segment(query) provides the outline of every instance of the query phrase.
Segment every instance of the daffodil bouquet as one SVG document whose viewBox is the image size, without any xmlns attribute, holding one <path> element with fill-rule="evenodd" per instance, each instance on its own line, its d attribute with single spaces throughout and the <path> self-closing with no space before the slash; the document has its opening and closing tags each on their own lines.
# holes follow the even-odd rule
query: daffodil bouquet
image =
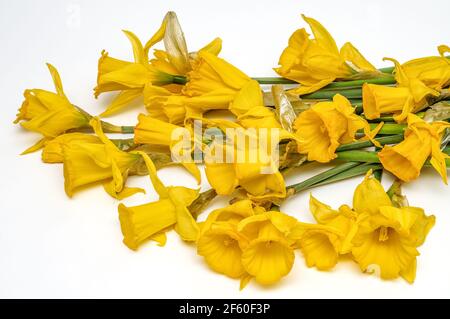
<svg viewBox="0 0 450 319">
<path fill-rule="evenodd" d="M 343 255 L 349 255 L 366 273 L 376 265 L 383 280 L 401 277 L 411 283 L 415 280 L 418 251 L 435 222 L 435 216 L 425 214 L 423 209 L 410 206 L 401 191 L 401 184 L 418 178 L 423 166 L 432 166 L 446 183 L 449 163 L 450 73 L 449 46 L 438 46 L 439 55 L 419 58 L 401 64 L 393 58 L 386 58 L 394 66 L 377 70 L 349 41 L 339 49 L 329 32 L 316 20 L 302 15 L 312 32 L 311 36 L 303 27 L 292 34 L 275 70 L 280 77 L 252 78 L 219 56 L 223 43 L 218 37 L 196 51 L 189 51 L 176 14 L 169 11 L 154 35 L 144 45 L 131 31 L 124 31 L 132 46 L 133 61 L 118 60 L 103 50 L 99 61 L 95 97 L 107 92 L 116 92 L 116 96 L 100 116 L 93 116 L 66 97 L 57 69 L 47 64 L 55 86 L 55 92 L 38 89 L 24 90 L 25 99 L 15 121 L 25 129 L 42 134 L 42 139 L 23 153 L 42 150 L 42 160 L 47 163 L 63 163 L 66 195 L 71 196 L 82 187 L 101 184 L 107 193 L 120 200 L 144 190 L 125 186 L 129 175 L 148 175 L 160 200 L 132 207 L 119 204 L 118 209 L 124 245 L 134 250 L 150 239 L 164 246 L 167 232 L 174 229 L 184 241 L 193 243 L 210 268 L 229 277 L 239 279 L 241 289 L 252 279 L 263 285 L 273 284 L 289 273 L 294 262 L 296 248 L 302 252 L 308 266 L 323 270 L 331 270 Z M 366 176 L 354 192 L 352 206 L 344 204 L 335 209 L 310 195 L 310 210 L 317 223 L 308 224 L 280 211 L 284 199 L 312 188 L 360 175 Z M 157 170 L 168 165 L 181 165 L 201 184 L 200 164 L 204 168 L 210 189 L 204 192 L 180 186 L 165 186 L 158 177 Z M 284 178 L 287 171 L 312 162 L 335 163 L 334 167 L 294 185 L 286 185 Z M 120 126 L 109 123 L 104 118 L 120 112 L 142 97 L 148 114 L 138 114 L 136 126 Z M 223 194 L 232 198 L 228 206 L 214 210 L 200 220 L 199 216 L 214 198 Z M 379 182 L 386 171 L 396 177 L 389 190 L 385 191 Z M 134 134 L 128 139 L 106 136 L 115 133 Z M 220 116 L 212 110 L 225 110 L 228 116 Z"/>
</svg>

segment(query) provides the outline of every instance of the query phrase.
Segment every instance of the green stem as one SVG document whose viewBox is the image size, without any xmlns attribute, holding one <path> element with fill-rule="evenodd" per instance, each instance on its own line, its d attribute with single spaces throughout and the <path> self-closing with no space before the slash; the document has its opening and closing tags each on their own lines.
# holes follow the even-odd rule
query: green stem
<svg viewBox="0 0 450 319">
<path fill-rule="evenodd" d="M 110 122 L 101 121 L 102 128 L 105 134 L 106 133 L 113 133 L 130 134 L 134 133 L 134 126 L 119 126 L 109 123 Z"/>
<path fill-rule="evenodd" d="M 296 184 L 287 187 L 288 192 L 297 193 L 314 185 L 318 183 L 322 182 L 331 177 L 348 170 L 361 164 L 357 162 L 349 162 L 337 166 L 333 168 L 312 177 L 306 180 Z"/>
<path fill-rule="evenodd" d="M 402 124 L 388 123 L 387 123 L 383 125 L 383 126 L 378 133 L 378 134 L 383 135 L 390 135 L 403 134 L 405 130 L 407 127 L 407 125 Z M 371 123 L 370 126 L 371 130 L 375 129 L 376 128 L 378 124 L 376 123 Z"/>
<path fill-rule="evenodd" d="M 297 84 L 299 83 L 286 78 L 280 77 L 253 77 L 252 79 L 257 81 L 260 84 Z"/>
<path fill-rule="evenodd" d="M 349 81 L 339 81 L 331 83 L 321 89 L 320 91 L 325 90 L 333 90 L 345 88 L 345 89 L 354 88 L 361 88 L 363 84 L 367 83 L 372 84 L 386 85 L 395 84 L 396 82 L 395 78 L 392 76 L 384 76 L 382 77 L 381 77 L 370 79 L 355 80 Z"/>
<path fill-rule="evenodd" d="M 319 90 L 315 92 L 308 94 L 302 95 L 301 98 L 304 99 L 324 99 L 329 100 L 331 99 L 338 93 L 344 96 L 349 99 L 361 99 L 362 97 L 362 91 L 361 87 L 356 89 L 345 89 L 341 91 L 330 91 L 332 90 L 327 91 Z"/>
<path fill-rule="evenodd" d="M 317 183 L 310 187 L 310 188 L 318 186 L 326 185 L 331 183 L 340 181 L 354 177 L 366 174 L 371 168 L 374 173 L 374 175 L 378 172 L 382 171 L 382 165 L 380 164 L 368 163 L 364 163 L 334 176 L 319 183 Z"/>
<path fill-rule="evenodd" d="M 337 159 L 340 160 L 350 163 L 360 162 L 371 163 L 380 163 L 379 157 L 378 156 L 378 152 L 374 151 L 373 151 L 372 151 L 350 150 L 352 151 L 337 152 Z M 423 166 L 426 167 L 433 167 L 428 159 L 424 164 Z M 445 161 L 446 163 L 446 168 L 450 167 L 450 159 L 446 159 Z"/>
<path fill-rule="evenodd" d="M 337 148 L 337 152 L 353 150 L 369 147 L 373 146 L 374 145 L 371 141 L 367 140 L 368 141 L 358 141 L 342 145 Z M 403 134 L 397 134 L 399 135 L 394 135 L 386 136 L 375 138 L 375 140 L 379 142 L 382 145 L 391 144 L 395 144 L 400 142 L 404 139 Z"/>
<path fill-rule="evenodd" d="M 381 168 L 380 169 L 374 170 L 373 174 L 375 179 L 376 179 L 381 182 L 383 173 L 382 165 L 377 165 Z M 374 163 L 373 165 L 375 165 Z"/>
<path fill-rule="evenodd" d="M 336 152 L 337 158 L 339 160 L 341 160 L 351 162 L 357 162 L 376 163 L 380 163 L 377 152 L 369 151 L 356 150 L 352 150 L 348 151 Z"/>
</svg>

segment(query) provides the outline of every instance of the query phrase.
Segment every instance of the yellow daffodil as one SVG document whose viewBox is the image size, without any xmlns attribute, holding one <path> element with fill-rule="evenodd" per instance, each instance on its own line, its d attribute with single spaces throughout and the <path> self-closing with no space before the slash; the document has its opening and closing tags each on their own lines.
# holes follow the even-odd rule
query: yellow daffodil
<svg viewBox="0 0 450 319">
<path fill-rule="evenodd" d="M 245 128 L 277 128 L 281 129 L 281 125 L 277 119 L 274 111 L 264 105 L 263 97 L 263 93 L 257 81 L 251 80 L 246 83 L 236 95 L 229 108 L 232 113 L 237 116 L 237 123 L 238 123 Z"/>
<path fill-rule="evenodd" d="M 342 79 L 351 77 L 359 73 L 367 73 L 375 75 L 379 73 L 374 66 L 365 59 L 361 54 L 352 44 L 348 42 L 339 50 L 334 40 L 327 30 L 317 21 L 311 18 L 302 15 L 303 18 L 310 27 L 315 38 L 310 39 L 308 34 L 304 28 L 295 31 L 290 38 L 288 46 L 283 52 L 279 60 L 279 67 L 274 70 L 282 76 L 300 83 L 299 87 L 293 90 L 296 94 L 305 94 L 313 92 L 323 87 L 332 82 L 337 78 Z"/>
<path fill-rule="evenodd" d="M 191 97 L 180 94 L 174 94 L 165 88 L 148 86 L 144 91 L 144 103 L 148 112 L 153 117 L 168 122 L 176 124 L 180 124 L 184 123 L 186 119 L 198 117 L 201 117 L 204 112 L 216 109 L 226 109 L 228 105 L 233 99 L 234 95 L 226 91 L 218 92 L 217 91 L 198 96 Z"/>
<path fill-rule="evenodd" d="M 356 262 L 358 263 L 362 271 L 368 271 L 373 264 L 379 267 L 381 279 L 394 279 L 400 276 L 411 283 L 414 281 L 416 273 L 416 258 L 419 254 L 417 247 L 423 244 L 428 233 L 435 223 L 435 216 L 426 216 L 421 208 L 411 207 L 403 207 L 399 208 L 390 206 L 380 206 L 378 214 L 365 213 L 360 216 L 360 220 L 358 224 L 358 230 L 352 242 L 353 246 L 352 253 Z"/>
<path fill-rule="evenodd" d="M 305 258 L 308 267 L 315 267 L 320 270 L 331 270 L 337 263 L 340 255 L 350 253 L 352 249 L 351 241 L 357 230 L 357 213 L 345 204 L 341 206 L 338 211 L 334 210 L 329 206 L 319 201 L 312 196 L 310 198 L 310 210 L 318 224 L 311 224 L 299 223 L 290 233 L 289 238 L 296 240 L 296 246 L 300 248 Z"/>
<path fill-rule="evenodd" d="M 196 56 L 196 62 L 193 67 L 192 71 L 187 74 L 188 81 L 180 94 L 175 94 L 164 88 L 147 87 L 144 91 L 144 103 L 148 111 L 153 117 L 171 122 L 176 124 L 191 116 L 201 116 L 205 111 L 216 109 L 228 109 L 230 104 L 234 99 L 239 90 L 247 84 L 251 79 L 241 71 L 226 61 L 218 57 L 213 53 L 206 50 L 200 50 Z"/>
<path fill-rule="evenodd" d="M 201 226 L 201 230 L 199 238 L 197 242 L 197 253 L 205 258 L 206 262 L 210 268 L 217 272 L 233 278 L 241 278 L 245 277 L 246 272 L 242 264 L 242 250 L 248 243 L 247 238 L 237 231 L 237 224 L 245 218 L 265 211 L 261 208 L 256 206 L 249 200 L 241 200 L 226 207 L 215 210 L 211 212 L 206 220 Z"/>
<path fill-rule="evenodd" d="M 20 123 L 22 127 L 28 130 L 42 134 L 44 138 L 36 144 L 23 153 L 35 151 L 44 146 L 47 141 L 52 139 L 69 130 L 89 127 L 90 116 L 73 105 L 65 95 L 60 77 L 56 69 L 52 65 L 47 64 L 55 86 L 56 93 L 40 89 L 25 90 L 24 94 L 25 98 L 14 123 Z"/>
<path fill-rule="evenodd" d="M 423 58 L 414 59 L 402 64 L 402 68 L 408 78 L 416 78 L 423 82 L 426 86 L 438 91 L 450 85 L 450 60 L 443 55 L 447 52 L 450 52 L 450 48 L 445 45 L 438 46 L 440 56 L 423 57 Z"/>
<path fill-rule="evenodd" d="M 68 133 L 59 136 L 52 140 L 46 143 L 43 149 L 42 154 L 42 161 L 46 163 L 61 163 L 64 161 L 64 157 L 63 150 L 65 145 L 79 142 L 84 143 L 102 144 L 101 140 L 98 136 L 81 133 Z"/>
<path fill-rule="evenodd" d="M 329 226 L 317 224 L 310 224 L 298 223 L 292 230 L 289 235 L 290 240 L 295 240 L 295 247 L 300 249 L 304 257 L 308 267 L 315 267 L 320 270 L 330 270 L 337 264 L 340 252 L 340 243 L 345 234 L 341 232 L 337 229 Z"/>
<path fill-rule="evenodd" d="M 136 154 L 128 153 L 119 150 L 105 135 L 102 130 L 100 122 L 97 118 L 93 118 L 90 123 L 101 143 L 82 140 L 75 140 L 69 143 L 63 144 L 63 155 L 65 186 L 66 193 L 70 198 L 76 190 L 82 187 L 95 183 L 102 183 L 106 191 L 112 196 L 119 199 L 125 198 L 143 190 L 138 188 L 128 188 L 124 186 L 129 170 L 140 161 L 140 156 Z"/>
<path fill-rule="evenodd" d="M 119 111 L 141 95 L 146 84 L 155 85 L 167 85 L 173 83 L 173 75 L 168 74 L 159 70 L 150 64 L 147 56 L 144 51 L 144 47 L 138 38 L 131 31 L 124 31 L 133 46 L 134 57 L 135 61 L 131 62 L 124 61 L 109 57 L 107 52 L 103 51 L 99 61 L 97 83 L 95 90 L 95 96 L 98 97 L 101 93 L 113 91 L 121 91 L 102 114 L 103 116 L 107 116 Z"/>
<path fill-rule="evenodd" d="M 118 208 L 122 233 L 124 237 L 123 241 L 127 247 L 134 250 L 138 249 L 139 245 L 148 240 L 155 240 L 163 246 L 166 240 L 165 232 L 173 227 L 183 240 L 188 241 L 196 241 L 199 233 L 199 228 L 194 218 L 187 208 L 198 196 L 198 191 L 184 187 L 174 186 L 166 187 L 159 179 L 157 175 L 155 166 L 147 154 L 140 152 L 136 152 L 136 156 L 142 156 L 145 160 L 153 187 L 159 196 L 159 200 L 142 205 L 130 207 L 120 204 Z"/>
<path fill-rule="evenodd" d="M 247 75 L 231 64 L 213 54 L 206 51 L 200 51 L 198 54 L 198 59 L 197 63 L 191 72 L 188 73 L 188 81 L 183 89 L 183 93 L 187 96 L 198 96 L 217 91 L 220 92 L 229 92 L 229 94 L 234 96 L 250 79 Z"/>
<path fill-rule="evenodd" d="M 206 147 L 205 166 L 205 170 L 207 178 L 210 184 L 216 191 L 220 195 L 230 195 L 239 184 L 246 191 L 255 199 L 272 198 L 285 198 L 286 192 L 284 180 L 272 155 L 270 148 L 271 143 L 269 135 L 267 139 L 263 136 L 247 134 L 242 127 L 234 123 L 229 123 L 230 126 L 237 126 L 238 128 L 232 142 L 224 145 L 213 143 Z M 260 148 L 260 142 L 264 142 L 264 138 L 268 147 L 265 149 Z M 279 140 L 275 141 L 278 145 Z M 239 141 L 245 141 L 240 144 Z"/>
<path fill-rule="evenodd" d="M 440 150 L 441 140 L 446 128 L 450 128 L 450 124 L 446 122 L 434 122 L 430 124 L 425 122 L 414 114 L 408 114 L 408 127 L 405 133 L 404 141 L 394 146 L 385 146 L 378 154 L 381 162 L 384 168 L 392 173 L 400 179 L 407 182 L 412 180 L 418 177 L 422 167 L 427 159 L 431 157 L 430 163 L 441 176 L 444 182 L 447 183 L 447 171 L 445 159 L 449 157 Z"/>
<path fill-rule="evenodd" d="M 184 83 L 176 80 L 176 76 L 183 75 L 192 70 L 192 65 L 196 63 L 196 53 L 189 54 L 184 37 L 175 12 L 167 12 L 160 27 L 147 43 L 143 46 L 140 40 L 131 31 L 124 31 L 133 46 L 134 62 L 129 62 L 109 57 L 107 53 L 103 51 L 99 62 L 97 84 L 95 91 L 95 97 L 104 92 L 115 91 L 121 91 L 102 115 L 107 116 L 119 111 L 143 94 L 144 89 L 148 88 L 146 95 L 151 96 L 155 92 L 149 88 L 156 86 L 161 86 L 168 92 L 175 93 L 180 91 L 182 86 L 175 83 Z M 221 40 L 217 38 L 202 49 L 217 55 L 221 49 Z M 162 41 L 164 42 L 165 50 L 155 50 L 153 59 L 148 60 L 149 51 L 153 46 Z"/>
<path fill-rule="evenodd" d="M 397 87 L 386 87 L 381 85 L 369 84 L 365 83 L 363 86 L 363 107 L 365 117 L 369 119 L 375 119 L 380 117 L 382 113 L 396 113 L 394 119 L 398 122 L 405 120 L 410 112 L 416 113 L 427 105 L 427 99 L 431 96 L 439 96 L 439 92 L 427 86 L 418 78 L 412 76 L 417 75 L 414 72 L 406 73 L 403 67 L 396 60 L 385 58 L 394 62 L 395 66 L 395 78 L 397 82 Z"/>
<path fill-rule="evenodd" d="M 362 271 L 370 271 L 372 265 L 378 266 L 380 270 L 380 276 L 385 279 L 393 279 L 401 276 L 410 283 L 414 281 L 416 270 L 416 258 L 419 254 L 416 248 L 424 243 L 426 236 L 435 223 L 435 216 L 426 216 L 421 208 L 413 207 L 395 207 L 379 181 L 372 177 L 370 170 L 361 184 L 356 188 L 353 199 L 353 209 L 357 214 L 357 228 L 351 240 L 353 257 L 360 266 Z"/>
<path fill-rule="evenodd" d="M 358 214 L 347 205 L 341 205 L 337 211 L 332 209 L 331 207 L 319 201 L 312 196 L 310 198 L 310 210 L 317 222 L 321 225 L 331 227 L 341 233 L 336 239 L 335 245 L 340 255 L 341 254 L 345 254 L 351 252 L 351 240 L 356 229 L 355 226 Z"/>
<path fill-rule="evenodd" d="M 272 212 L 263 213 L 248 217 L 239 222 L 238 227 L 238 232 L 242 234 L 248 239 L 248 243 L 242 252 L 242 264 L 245 270 L 249 275 L 254 277 L 257 282 L 263 285 L 267 285 L 274 284 L 289 273 L 293 265 L 295 257 L 293 246 L 293 241 L 289 240 L 287 236 L 297 223 L 297 219 L 280 212 L 270 211 Z"/>
<path fill-rule="evenodd" d="M 359 214 L 365 213 L 375 215 L 379 213 L 379 208 L 383 206 L 393 206 L 392 202 L 388 195 L 379 181 L 371 176 L 373 171 L 368 171 L 363 181 L 356 188 L 354 192 L 353 201 L 353 210 Z"/>
<path fill-rule="evenodd" d="M 383 114 L 389 114 L 401 112 L 403 109 L 412 110 L 413 99 L 409 88 L 403 87 L 392 87 L 365 83 L 363 86 L 363 102 L 364 116 L 368 119 L 377 119 Z"/>
<path fill-rule="evenodd" d="M 177 143 L 184 143 L 181 141 L 173 139 L 177 129 L 179 139 L 183 137 L 183 133 L 188 133 L 190 137 L 192 133 L 185 128 L 153 118 L 140 113 L 138 117 L 138 123 L 135 128 L 134 132 L 135 134 L 134 139 L 136 144 L 148 144 L 166 146 L 172 151 L 174 151 L 173 146 Z M 193 161 L 191 156 L 192 146 L 190 142 L 187 146 L 188 150 L 182 149 L 179 151 L 190 152 L 187 154 L 175 154 L 180 156 L 181 161 L 180 164 L 182 165 L 196 178 L 198 183 L 202 182 L 199 169 Z"/>
<path fill-rule="evenodd" d="M 300 114 L 294 123 L 295 132 L 299 153 L 308 155 L 308 160 L 326 163 L 337 157 L 335 153 L 338 146 L 345 143 L 349 143 L 355 140 L 356 132 L 361 129 L 365 129 L 367 137 L 374 135 L 368 132 L 369 126 L 366 121 L 354 113 L 354 109 L 346 98 L 337 93 L 333 98 L 333 102 L 320 102 Z"/>
</svg>

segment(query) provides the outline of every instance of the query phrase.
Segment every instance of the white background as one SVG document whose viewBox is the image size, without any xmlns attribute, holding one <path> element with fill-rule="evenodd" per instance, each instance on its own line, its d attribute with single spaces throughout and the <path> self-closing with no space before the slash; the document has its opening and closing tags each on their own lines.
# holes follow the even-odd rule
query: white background
<svg viewBox="0 0 450 319">
<path fill-rule="evenodd" d="M 54 89 L 44 63 L 51 62 L 60 72 L 66 92 L 72 101 L 93 114 L 99 114 L 111 98 L 108 94 L 95 101 L 92 92 L 96 80 L 97 60 L 102 49 L 107 49 L 112 56 L 130 60 L 132 55 L 129 43 L 120 30 L 129 28 L 145 42 L 158 27 L 166 11 L 176 11 L 185 32 L 190 50 L 194 51 L 218 35 L 224 40 L 222 56 L 252 76 L 270 76 L 291 33 L 306 24 L 300 18 L 301 12 L 318 19 L 331 31 L 339 46 L 349 40 L 378 67 L 387 66 L 381 59 L 385 56 L 394 57 L 403 62 L 411 58 L 436 54 L 436 46 L 450 40 L 450 30 L 448 26 L 449 1 L 344 1 L 229 1 L 100 1 L 0 0 L 0 102 L 1 195 L 0 206 L 0 297 L 68 297 L 223 298 L 270 298 L 361 297 L 392 298 L 427 297 L 450 297 L 450 229 L 449 190 L 433 170 L 425 170 L 420 179 L 403 187 L 411 205 L 421 206 L 437 217 L 437 222 L 420 253 L 416 283 L 411 286 L 402 280 L 383 281 L 374 276 L 362 274 L 352 261 L 343 261 L 330 273 L 306 268 L 303 257 L 298 253 L 292 272 L 277 285 L 265 288 L 252 283 L 243 291 L 238 290 L 239 282 L 212 272 L 196 253 L 195 247 L 182 243 L 174 233 L 170 233 L 166 247 L 158 247 L 153 243 L 144 244 L 138 252 L 132 252 L 122 244 L 117 209 L 118 202 L 110 197 L 99 187 L 80 192 L 70 199 L 64 194 L 62 167 L 58 165 L 45 165 L 40 160 L 40 153 L 24 156 L 18 154 L 36 141 L 39 137 L 12 125 L 25 88 Z M 353 189 L 362 179 L 355 179 L 312 190 L 316 197 L 336 207 L 344 203 L 351 204 Z M 305 221 L 311 221 L 308 209 L 308 193 L 286 201 L 281 210 Z M 165 183 L 195 187 L 195 180 L 181 169 L 167 168 L 159 173 Z M 157 199 L 146 177 L 129 178 L 129 185 L 145 187 L 148 195 L 137 195 L 123 202 L 127 205 L 140 204 Z M 130 112 L 110 119 L 117 124 L 134 124 L 137 113 L 145 109 L 137 104 Z M 286 180 L 289 184 L 318 172 L 301 168 Z M 213 208 L 226 204 L 224 199 L 214 202 Z M 391 180 L 386 174 L 383 184 L 387 187 Z M 203 189 L 209 188 L 204 181 Z"/>
</svg>

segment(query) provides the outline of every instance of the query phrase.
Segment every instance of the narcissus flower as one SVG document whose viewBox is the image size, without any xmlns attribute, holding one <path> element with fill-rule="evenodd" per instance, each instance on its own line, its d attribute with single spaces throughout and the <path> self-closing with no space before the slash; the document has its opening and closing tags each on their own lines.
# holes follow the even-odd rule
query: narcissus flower
<svg viewBox="0 0 450 319">
<path fill-rule="evenodd" d="M 31 89 L 24 92 L 25 99 L 21 107 L 14 123 L 20 123 L 22 127 L 28 130 L 42 134 L 44 138 L 23 153 L 35 151 L 44 146 L 47 141 L 52 139 L 69 130 L 89 127 L 90 116 L 73 105 L 66 96 L 63 90 L 61 79 L 56 69 L 51 64 L 47 64 L 55 86 L 56 93 L 40 89 Z"/>
<path fill-rule="evenodd" d="M 308 160 L 326 163 L 337 157 L 335 153 L 338 146 L 345 143 L 349 143 L 355 140 L 356 132 L 361 129 L 365 130 L 367 136 L 372 137 L 374 132 L 369 133 L 369 125 L 366 121 L 354 113 L 354 109 L 346 98 L 337 93 L 333 98 L 333 102 L 320 102 L 300 114 L 294 123 L 295 134 L 298 138 L 297 143 L 299 153 L 308 155 Z"/>
<path fill-rule="evenodd" d="M 426 216 L 422 208 L 410 207 L 404 207 L 398 208 L 390 206 L 380 206 L 378 214 L 365 213 L 360 216 L 360 220 L 358 224 L 358 230 L 352 241 L 353 245 L 352 253 L 356 262 L 357 262 L 363 271 L 368 271 L 372 265 L 377 265 L 380 270 L 380 276 L 384 279 L 394 279 L 400 276 L 412 284 L 416 275 L 416 258 L 419 254 L 417 247 L 423 244 L 430 229 L 434 226 L 435 220 L 435 216 Z"/>
<path fill-rule="evenodd" d="M 141 160 L 139 155 L 122 151 L 115 146 L 106 136 L 102 130 L 100 122 L 97 118 L 93 118 L 90 123 L 101 143 L 82 140 L 76 140 L 62 145 L 63 149 L 63 155 L 65 186 L 66 193 L 70 198 L 75 191 L 84 186 L 96 183 L 102 183 L 106 191 L 113 197 L 120 199 L 130 196 L 138 192 L 144 192 L 139 188 L 128 188 L 124 186 L 129 170 L 134 167 Z"/>
<path fill-rule="evenodd" d="M 292 230 L 288 238 L 295 241 L 295 247 L 300 249 L 304 257 L 308 267 L 315 267 L 320 270 L 330 270 L 337 264 L 339 256 L 340 250 L 339 246 L 340 242 L 346 235 L 335 228 L 324 225 L 316 224 L 310 224 L 298 223 Z"/>
<path fill-rule="evenodd" d="M 220 195 L 230 195 L 238 185 L 248 192 L 254 199 L 273 198 L 284 198 L 286 194 L 284 179 L 278 169 L 278 165 L 272 155 L 273 150 L 271 146 L 278 145 L 279 141 L 284 138 L 282 132 L 278 135 L 277 140 L 273 140 L 272 136 L 261 134 L 251 134 L 235 123 L 226 124 L 228 121 L 222 121 L 222 123 L 231 127 L 237 127 L 234 138 L 228 143 L 222 144 L 214 142 L 210 145 L 205 146 L 205 170 L 207 178 L 210 184 L 216 191 Z M 289 134 L 286 138 L 290 138 Z"/>
<path fill-rule="evenodd" d="M 416 73 L 412 72 L 406 73 L 401 65 L 395 59 L 386 59 L 393 61 L 395 65 L 395 78 L 397 82 L 397 87 L 386 87 L 381 85 L 369 84 L 365 83 L 363 86 L 363 105 L 365 117 L 369 119 L 375 119 L 380 117 L 384 113 L 396 113 L 394 119 L 399 122 L 407 118 L 408 114 L 417 112 L 427 105 L 427 98 L 439 96 L 439 92 L 427 86 L 419 78 L 413 77 Z"/>
<path fill-rule="evenodd" d="M 438 91 L 450 85 L 450 60 L 443 55 L 447 52 L 450 52 L 450 48 L 446 45 L 442 45 L 438 47 L 438 49 L 440 56 L 425 57 L 411 60 L 403 64 L 402 65 L 402 69 L 408 78 L 416 78 L 423 82 L 426 86 Z"/>
<path fill-rule="evenodd" d="M 251 80 L 246 83 L 236 95 L 229 108 L 232 113 L 237 116 L 237 123 L 238 123 L 245 128 L 277 128 L 281 129 L 281 125 L 277 119 L 273 110 L 265 106 L 264 107 L 263 93 L 258 82 L 254 80 Z"/>
<path fill-rule="evenodd" d="M 151 181 L 155 190 L 159 196 L 159 200 L 142 205 L 131 207 L 127 207 L 121 203 L 118 207 L 122 233 L 124 237 L 123 241 L 128 248 L 135 250 L 146 240 L 155 240 L 163 246 L 166 240 L 165 232 L 173 227 L 183 240 L 188 241 L 196 241 L 199 233 L 199 228 L 191 213 L 187 208 L 198 196 L 198 190 L 191 189 L 184 187 L 175 186 L 166 187 L 159 179 L 157 175 L 155 166 L 147 154 L 137 151 L 135 155 L 143 157 L 146 163 Z"/>
<path fill-rule="evenodd" d="M 118 96 L 114 99 L 102 115 L 107 116 L 119 111 L 136 99 L 141 96 L 145 87 L 162 86 L 170 92 L 180 92 L 183 81 L 175 79 L 179 75 L 184 76 L 187 72 L 191 71 L 196 59 L 196 53 L 189 54 L 184 37 L 175 12 L 168 12 L 165 17 L 160 27 L 147 43 L 143 46 L 140 40 L 131 31 L 124 31 L 133 46 L 134 62 L 125 61 L 109 57 L 107 53 L 103 50 L 98 66 L 98 77 L 95 92 L 96 97 L 104 92 L 115 91 L 121 91 Z M 221 49 L 221 40 L 217 38 L 202 49 L 217 55 Z M 164 42 L 165 50 L 155 50 L 153 59 L 148 60 L 149 51 L 153 46 L 162 41 Z"/>
<path fill-rule="evenodd" d="M 248 239 L 237 230 L 237 224 L 246 217 L 252 216 L 258 213 L 264 212 L 263 208 L 257 207 L 249 200 L 241 200 L 226 207 L 215 210 L 211 212 L 206 220 L 201 226 L 200 236 L 197 242 L 197 253 L 205 258 L 206 262 L 210 268 L 217 272 L 233 278 L 242 278 L 246 273 L 241 261 L 242 255 L 242 250 L 248 243 Z"/>
<path fill-rule="evenodd" d="M 250 79 L 247 75 L 231 64 L 215 55 L 205 51 L 200 51 L 198 54 L 198 59 L 197 63 L 191 72 L 188 73 L 188 81 L 183 89 L 183 93 L 187 96 L 198 96 L 217 91 L 220 92 L 228 92 L 233 95 L 237 93 Z"/>
<path fill-rule="evenodd" d="M 355 190 L 353 201 L 353 210 L 358 213 L 357 230 L 352 239 L 352 255 L 363 271 L 368 271 L 372 265 L 377 265 L 380 270 L 380 276 L 385 279 L 393 279 L 401 276 L 410 283 L 414 281 L 416 270 L 416 258 L 419 254 L 416 248 L 424 243 L 427 235 L 435 222 L 435 216 L 426 216 L 421 208 L 413 207 L 394 207 L 389 197 L 378 180 L 370 176 L 369 171 L 364 180 Z"/>
<path fill-rule="evenodd" d="M 358 214 L 346 205 L 342 205 L 338 211 L 310 196 L 310 210 L 318 224 L 311 224 L 299 223 L 290 233 L 289 238 L 296 240 L 296 246 L 299 247 L 305 257 L 306 263 L 308 267 L 315 267 L 320 270 L 328 270 L 333 268 L 337 263 L 340 255 L 350 253 L 352 249 L 351 241 L 357 230 L 357 220 Z"/>
<path fill-rule="evenodd" d="M 289 273 L 293 265 L 295 257 L 293 246 L 293 241 L 289 240 L 287 236 L 295 225 L 297 225 L 297 220 L 290 216 L 280 212 L 270 211 L 272 212 L 263 213 L 248 217 L 239 222 L 238 227 L 238 231 L 246 237 L 249 241 L 247 246 L 243 249 L 242 256 L 242 264 L 247 273 L 255 278 L 257 282 L 263 285 L 267 285 L 274 284 Z"/>
<path fill-rule="evenodd" d="M 353 209 L 346 205 L 341 206 L 336 210 L 318 200 L 311 195 L 309 203 L 309 207 L 311 212 L 318 224 L 311 224 L 299 223 L 291 232 L 289 238 L 296 240 L 296 246 L 299 247 L 305 257 L 306 263 L 308 267 L 315 267 L 320 270 L 329 270 L 333 268 L 338 261 L 340 255 L 351 253 L 353 248 L 353 239 L 358 230 L 359 216 L 364 213 L 375 215 L 379 213 L 380 206 L 392 206 L 391 201 L 378 180 L 367 177 L 372 173 L 369 173 L 361 184 L 356 188 L 353 199 Z"/>
<path fill-rule="evenodd" d="M 437 121 L 432 123 L 427 123 L 413 114 L 408 114 L 408 127 L 405 133 L 404 141 L 394 146 L 385 146 L 378 154 L 383 167 L 395 175 L 400 179 L 407 182 L 417 178 L 420 174 L 421 169 L 427 159 L 431 157 L 430 163 L 441 176 L 444 182 L 447 183 L 447 171 L 445 159 L 450 157 L 441 151 L 440 146 L 443 135 L 446 129 L 450 127 L 450 123 Z"/>
<path fill-rule="evenodd" d="M 175 123 L 180 123 L 183 119 L 191 114 L 197 116 L 201 116 L 205 111 L 216 109 L 228 109 L 230 104 L 234 99 L 239 90 L 247 84 L 251 79 L 241 71 L 226 61 L 205 50 L 200 50 L 197 55 L 197 59 L 192 71 L 187 74 L 188 81 L 180 94 L 174 94 L 168 90 L 162 88 L 158 88 L 147 87 L 144 92 L 144 102 L 150 114 L 155 117 Z"/>
<path fill-rule="evenodd" d="M 191 142 L 192 136 L 191 132 L 186 128 L 162 121 L 143 114 L 138 115 L 138 123 L 135 128 L 134 132 L 135 134 L 134 139 L 136 144 L 148 144 L 164 146 L 168 147 L 170 151 L 175 152 L 174 146 L 177 144 L 181 146 L 177 150 L 182 154 L 172 154 L 172 157 L 177 156 L 180 161 L 179 163 L 185 167 L 197 180 L 199 184 L 201 181 L 200 171 L 194 162 L 191 155 L 193 147 Z M 188 144 L 186 145 L 185 141 L 181 140 L 184 136 L 187 140 Z M 174 139 L 176 137 L 179 139 Z"/>
<path fill-rule="evenodd" d="M 155 85 L 167 85 L 173 83 L 173 76 L 157 69 L 149 63 L 148 58 L 144 51 L 144 47 L 138 38 L 131 31 L 124 31 L 133 46 L 134 57 L 135 61 L 131 62 L 124 61 L 109 57 L 107 52 L 103 51 L 99 61 L 98 70 L 97 85 L 95 88 L 95 96 L 98 97 L 101 93 L 113 91 L 121 91 L 102 114 L 103 116 L 107 116 L 120 110 L 141 95 L 146 84 Z"/>
<path fill-rule="evenodd" d="M 274 70 L 282 76 L 300 83 L 299 87 L 292 91 L 300 95 L 313 92 L 323 87 L 332 82 L 337 78 L 342 79 L 351 77 L 357 75 L 367 73 L 373 76 L 379 74 L 375 67 L 365 59 L 357 49 L 352 44 L 348 42 L 339 50 L 334 40 L 327 30 L 317 21 L 311 18 L 302 15 L 303 19 L 307 22 L 313 32 L 314 38 L 310 39 L 308 34 L 304 28 L 295 31 L 290 38 L 288 46 L 283 52 L 279 60 L 279 67 Z"/>
<path fill-rule="evenodd" d="M 64 161 L 64 157 L 63 150 L 65 145 L 78 142 L 84 143 L 103 144 L 103 143 L 99 137 L 95 135 L 86 134 L 82 133 L 68 133 L 59 136 L 52 140 L 46 143 L 43 149 L 41 157 L 43 162 L 48 163 L 61 163 Z"/>
</svg>

